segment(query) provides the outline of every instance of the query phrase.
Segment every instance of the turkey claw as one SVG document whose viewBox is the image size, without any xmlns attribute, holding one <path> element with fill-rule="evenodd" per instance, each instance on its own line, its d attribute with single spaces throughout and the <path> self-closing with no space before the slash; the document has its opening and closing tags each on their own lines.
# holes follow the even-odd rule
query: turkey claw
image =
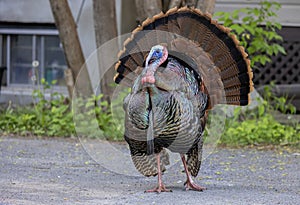
<svg viewBox="0 0 300 205">
<path fill-rule="evenodd" d="M 198 185 L 197 184 L 193 182 L 188 181 L 184 183 L 185 187 L 185 190 L 188 191 L 188 190 L 201 191 L 206 190 L 206 188 Z"/>
<path fill-rule="evenodd" d="M 172 192 L 172 190 L 170 189 L 168 189 L 163 185 L 159 186 L 156 187 L 156 188 L 144 191 L 146 192 L 144 193 L 154 192 L 158 193 L 165 192 Z"/>
</svg>

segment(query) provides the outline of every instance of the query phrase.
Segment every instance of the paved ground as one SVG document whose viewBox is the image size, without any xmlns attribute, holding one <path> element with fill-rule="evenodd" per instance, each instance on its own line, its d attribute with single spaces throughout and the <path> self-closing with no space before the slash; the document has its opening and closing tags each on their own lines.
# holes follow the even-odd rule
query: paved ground
<svg viewBox="0 0 300 205">
<path fill-rule="evenodd" d="M 0 205 L 31 204 L 133 204 L 224 204 L 291 204 L 295 205 L 300 203 L 300 154 L 296 152 L 266 151 L 251 149 L 218 149 L 204 161 L 198 178 L 196 179 L 199 184 L 206 186 L 207 190 L 203 192 L 183 191 L 183 183 L 185 177 L 179 164 L 173 165 L 163 177 L 165 184 L 174 192 L 157 194 L 153 193 L 144 193 L 144 190 L 151 188 L 156 185 L 156 178 L 147 178 L 140 176 L 130 176 L 112 172 L 94 162 L 82 147 L 77 139 L 31 139 L 0 137 Z M 125 149 L 126 145 L 118 145 Z M 124 163 L 120 160 L 119 165 Z"/>
</svg>

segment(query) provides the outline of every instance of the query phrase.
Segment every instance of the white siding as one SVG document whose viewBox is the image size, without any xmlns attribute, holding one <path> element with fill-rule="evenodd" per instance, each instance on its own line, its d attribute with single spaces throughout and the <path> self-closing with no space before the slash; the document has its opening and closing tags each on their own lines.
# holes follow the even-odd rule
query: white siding
<svg viewBox="0 0 300 205">
<path fill-rule="evenodd" d="M 5 22 L 10 22 L 33 23 L 54 23 L 54 21 L 50 7 L 49 0 L 0 0 L 0 21 Z M 92 0 L 85 0 L 83 10 L 78 23 L 78 31 L 84 54 L 86 58 L 96 49 L 93 22 L 93 17 Z M 80 7 L 83 0 L 68 0 L 73 16 L 76 21 Z"/>
<path fill-rule="evenodd" d="M 50 7 L 49 0 L 0 0 L 0 21 L 4 22 L 37 23 L 54 23 L 54 21 Z M 77 26 L 80 41 L 85 58 L 88 59 L 91 55 L 96 49 L 95 36 L 93 19 L 93 15 L 92 0 L 85 0 L 80 18 Z M 77 19 L 79 11 L 81 5 L 84 0 L 68 0 L 71 11 L 75 20 Z M 97 74 L 97 73 L 90 77 L 95 81 L 94 78 Z M 1 34 L 1 27 L 0 32 Z"/>
<path fill-rule="evenodd" d="M 276 1 L 282 4 L 282 8 L 278 11 L 278 22 L 282 24 L 284 26 L 300 26 L 300 0 L 280 0 Z M 257 6 L 260 1 L 258 0 L 238 0 L 240 1 L 234 0 L 216 0 L 216 4 L 215 11 L 233 11 L 231 10 L 247 7 L 253 7 Z"/>
<path fill-rule="evenodd" d="M 36 23 L 53 23 L 54 21 L 50 8 L 49 0 L 0 0 L 0 20 L 3 21 L 13 22 Z M 81 2 L 82 1 L 74 0 L 69 0 L 69 4 L 75 18 L 77 16 Z"/>
</svg>

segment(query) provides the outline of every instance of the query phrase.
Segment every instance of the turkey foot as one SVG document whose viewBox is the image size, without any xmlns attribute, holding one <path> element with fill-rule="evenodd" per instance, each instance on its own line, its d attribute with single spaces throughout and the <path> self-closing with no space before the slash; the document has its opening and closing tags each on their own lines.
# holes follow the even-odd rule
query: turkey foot
<svg viewBox="0 0 300 205">
<path fill-rule="evenodd" d="M 189 190 L 202 191 L 206 189 L 205 187 L 202 187 L 196 184 L 191 177 L 191 176 L 188 170 L 186 162 L 185 157 L 182 153 L 181 156 L 181 158 L 183 163 L 185 172 L 187 176 L 187 179 L 185 183 L 184 183 L 186 190 Z"/>
<path fill-rule="evenodd" d="M 172 190 L 171 189 L 167 189 L 163 183 L 162 180 L 162 175 L 160 167 L 160 156 L 159 152 L 156 156 L 157 162 L 158 178 L 158 186 L 156 188 L 144 191 L 146 192 L 144 193 L 148 192 L 146 193 L 151 192 L 155 192 L 159 193 L 164 192 L 172 192 Z"/>
<path fill-rule="evenodd" d="M 202 191 L 207 189 L 204 187 L 202 187 L 198 185 L 194 182 L 189 180 L 188 180 L 184 183 L 186 190 L 189 190 Z"/>
<path fill-rule="evenodd" d="M 171 189 L 167 189 L 164 184 L 159 184 L 156 188 L 144 191 L 146 192 L 144 193 L 148 192 L 146 193 L 151 192 L 155 192 L 159 193 L 164 192 L 172 192 L 172 190 Z"/>
</svg>

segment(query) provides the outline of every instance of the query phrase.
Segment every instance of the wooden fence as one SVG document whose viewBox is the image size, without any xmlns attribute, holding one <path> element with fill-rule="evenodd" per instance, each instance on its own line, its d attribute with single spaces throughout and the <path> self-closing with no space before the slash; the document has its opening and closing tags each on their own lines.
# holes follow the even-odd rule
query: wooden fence
<svg viewBox="0 0 300 205">
<path fill-rule="evenodd" d="M 284 39 L 283 45 L 286 50 L 287 54 L 285 55 L 280 54 L 277 56 L 272 58 L 272 62 L 267 64 L 266 66 L 259 69 L 254 70 L 254 82 L 256 86 L 266 85 L 273 81 L 277 84 L 300 84 L 300 27 L 284 27 L 280 32 Z"/>
</svg>

